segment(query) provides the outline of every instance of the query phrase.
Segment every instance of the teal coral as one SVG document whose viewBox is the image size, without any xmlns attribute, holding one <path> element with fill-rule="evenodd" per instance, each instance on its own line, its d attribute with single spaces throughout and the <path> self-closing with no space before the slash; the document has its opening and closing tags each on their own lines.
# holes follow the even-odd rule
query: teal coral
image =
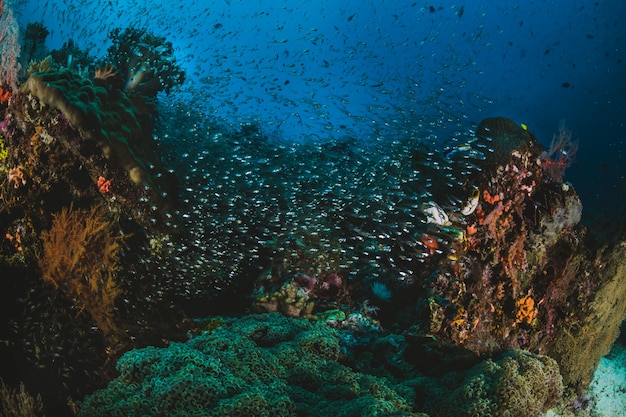
<svg viewBox="0 0 626 417">
<path fill-rule="evenodd" d="M 69 70 L 61 70 L 56 72 L 36 73 L 32 74 L 22 87 L 22 92 L 29 93 L 38 98 L 40 102 L 57 109 L 67 118 L 74 128 L 78 129 L 89 139 L 97 142 L 105 156 L 114 161 L 126 170 L 134 183 L 154 185 L 149 170 L 148 166 L 159 166 L 160 159 L 156 145 L 149 133 L 144 131 L 138 117 L 138 111 L 127 96 L 122 91 L 110 90 L 95 85 L 89 80 Z"/>
<path fill-rule="evenodd" d="M 120 376 L 113 380 L 106 389 L 97 392 L 86 398 L 79 413 L 81 417 L 95 416 L 188 415 L 219 416 L 316 416 L 320 415 L 347 416 L 422 415 L 412 411 L 412 390 L 395 385 L 386 379 L 358 373 L 336 362 L 341 354 L 337 332 L 323 323 L 312 323 L 303 319 L 289 319 L 275 313 L 225 320 L 223 326 L 212 332 L 205 332 L 184 343 L 173 343 L 167 348 L 149 347 L 128 352 L 120 359 L 117 365 Z"/>
</svg>

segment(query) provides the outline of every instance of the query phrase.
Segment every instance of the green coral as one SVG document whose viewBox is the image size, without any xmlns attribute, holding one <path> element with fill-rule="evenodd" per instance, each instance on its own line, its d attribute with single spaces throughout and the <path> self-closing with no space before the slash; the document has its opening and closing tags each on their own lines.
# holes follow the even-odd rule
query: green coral
<svg viewBox="0 0 626 417">
<path fill-rule="evenodd" d="M 57 109 L 67 118 L 74 128 L 79 129 L 88 139 L 96 141 L 100 146 L 104 155 L 108 158 L 114 160 L 127 171 L 132 181 L 138 184 L 155 185 L 147 167 L 160 165 L 160 156 L 152 137 L 143 129 L 138 117 L 138 111 L 125 94 L 117 90 L 110 90 L 94 85 L 91 81 L 69 70 L 58 71 L 32 74 L 22 87 L 22 92 L 31 94 L 38 98 L 40 102 Z"/>
<path fill-rule="evenodd" d="M 136 416 L 144 415 L 262 416 L 385 416 L 390 415 L 419 416 L 413 411 L 412 390 L 394 384 L 386 379 L 355 372 L 337 361 L 341 354 L 337 331 L 322 323 L 312 323 L 303 319 L 289 319 L 275 313 L 248 316 L 238 319 L 225 319 L 222 326 L 193 338 L 186 343 L 173 343 L 167 348 L 150 347 L 130 351 L 123 355 L 116 366 L 121 375 L 112 381 L 107 388 L 90 395 L 82 404 L 79 417 L 113 415 Z"/>
<path fill-rule="evenodd" d="M 489 358 L 465 372 L 452 372 L 436 379 L 431 378 L 414 381 L 419 398 L 425 398 L 423 406 L 432 417 L 443 416 L 477 417 L 482 416 L 532 417 L 537 416 L 556 404 L 562 396 L 563 384 L 558 365 L 555 360 L 546 356 L 535 355 L 524 351 L 516 350 L 507 352 L 501 359 L 494 361 Z"/>
<path fill-rule="evenodd" d="M 79 417 L 118 415 L 131 416 L 149 415 L 258 416 L 419 416 L 483 416 L 536 417 L 556 403 L 562 397 L 563 386 L 557 363 L 551 358 L 517 350 L 505 352 L 499 359 L 488 359 L 466 370 L 449 372 L 439 376 L 425 376 L 409 371 L 398 382 L 391 375 L 384 377 L 355 371 L 339 362 L 349 362 L 339 344 L 339 332 L 321 321 L 313 322 L 299 318 L 288 318 L 276 313 L 266 313 L 234 319 L 220 319 L 219 324 L 184 343 L 173 343 L 167 348 L 150 347 L 131 351 L 123 355 L 116 366 L 121 375 L 112 381 L 107 388 L 88 396 L 81 406 Z"/>
</svg>

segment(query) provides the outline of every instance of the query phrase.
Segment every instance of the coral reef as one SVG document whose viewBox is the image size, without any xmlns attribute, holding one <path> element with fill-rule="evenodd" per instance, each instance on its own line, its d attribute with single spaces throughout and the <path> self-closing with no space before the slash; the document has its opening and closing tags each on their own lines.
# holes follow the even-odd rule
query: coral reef
<svg viewBox="0 0 626 417">
<path fill-rule="evenodd" d="M 273 415 L 286 416 L 373 416 L 392 415 L 417 416 L 424 415 L 413 411 L 411 390 L 400 387 L 385 379 L 357 373 L 338 362 L 341 352 L 336 331 L 323 324 L 315 324 L 303 319 L 289 319 L 274 313 L 225 320 L 220 327 L 191 338 L 187 343 L 173 343 L 167 348 L 158 349 L 150 347 L 128 352 L 116 364 L 120 374 L 108 387 L 91 395 L 82 404 L 78 416 L 135 415 L 145 414 L 174 416 L 200 413 L 204 415 L 259 416 Z"/>
<path fill-rule="evenodd" d="M 94 207 L 88 210 L 65 208 L 53 217 L 51 229 L 42 233 L 42 252 L 38 260 L 43 280 L 51 284 L 74 302 L 79 314 L 84 312 L 88 314 L 97 326 L 109 337 L 115 337 L 118 331 L 112 318 L 115 301 L 121 292 L 115 276 L 120 267 L 119 260 L 121 250 L 122 238 L 117 234 L 102 208 Z"/>
<path fill-rule="evenodd" d="M 126 170 L 132 181 L 137 184 L 146 184 L 154 187 L 154 182 L 148 168 L 149 164 L 157 166 L 161 163 L 158 151 L 150 136 L 140 124 L 136 116 L 137 110 L 122 92 L 110 90 L 96 86 L 90 81 L 69 70 L 62 70 L 57 72 L 37 73 L 31 75 L 21 88 L 22 92 L 29 94 L 38 99 L 41 103 L 58 109 L 76 130 L 80 130 L 87 140 L 92 140 L 100 146 L 104 155 Z"/>
<path fill-rule="evenodd" d="M 584 308 L 577 320 L 568 322 L 565 328 L 560 329 L 553 341 L 546 349 L 546 353 L 557 360 L 561 368 L 564 383 L 573 389 L 580 391 L 587 387 L 602 356 L 606 355 L 617 338 L 626 313 L 626 266 L 624 259 L 626 248 L 622 245 L 617 245 L 607 253 L 599 256 L 596 261 L 599 265 L 601 270 L 592 287 L 581 288 L 580 295 L 585 295 L 587 299 L 571 300 Z"/>
<path fill-rule="evenodd" d="M 538 415 L 562 396 L 584 388 L 596 363 L 615 337 L 624 312 L 623 255 L 616 247 L 604 249 L 580 225 L 582 205 L 573 186 L 562 179 L 575 151 L 568 133 L 561 133 L 547 152 L 529 130 L 504 117 L 489 118 L 438 150 L 414 131 L 363 146 L 354 139 L 287 144 L 266 137 L 255 124 L 244 124 L 236 131 L 207 121 L 206 114 L 172 102 L 160 107 L 156 101 L 184 79 L 169 43 L 140 29 L 114 30 L 108 58 L 97 65 L 69 42 L 61 53 L 33 65 L 20 91 L 0 94 L 0 265 L 6 273 L 12 308 L 9 351 L 32 371 L 27 387 L 43 379 L 59 387 L 47 401 L 75 400 L 111 381 L 84 401 L 80 415 L 180 414 L 203 410 L 216 415 L 420 415 Z M 241 315 L 250 311 L 270 313 L 232 318 L 215 317 L 204 324 L 205 331 L 180 344 L 189 330 L 202 325 L 190 318 L 216 314 Z M 179 190 L 174 171 L 186 183 Z"/>
<path fill-rule="evenodd" d="M 569 279 L 585 280 L 582 270 L 594 269 L 589 261 L 579 265 L 580 270 L 566 272 L 561 264 L 556 271 L 551 264 L 551 259 L 560 259 L 555 254 L 556 249 L 570 242 L 570 250 L 574 253 L 582 251 L 584 232 L 571 232 L 581 218 L 581 202 L 572 187 L 556 183 L 544 173 L 540 159 L 543 149 L 530 132 L 502 117 L 484 120 L 477 129 L 476 140 L 464 154 L 454 156 L 462 163 L 472 162 L 468 185 L 479 191 L 473 203 L 473 208 L 460 216 L 451 216 L 449 227 L 464 230 L 461 245 L 452 246 L 453 255 L 439 261 L 439 273 L 428 282 L 435 301 L 429 306 L 430 316 L 428 328 L 433 335 L 449 340 L 482 354 L 513 347 L 531 350 L 545 351 L 545 346 L 554 334 L 550 329 L 565 316 L 556 317 L 554 312 L 566 308 L 565 300 L 577 293 L 577 286 L 561 285 L 557 291 L 554 286 L 564 272 L 569 273 Z M 547 274 L 553 276 L 553 285 L 546 288 Z M 480 158 L 473 153 L 477 148 L 481 150 Z"/>
<path fill-rule="evenodd" d="M 201 410 L 206 415 L 366 416 L 371 415 L 438 416 L 480 416 L 501 415 L 534 417 L 556 404 L 562 395 L 563 387 L 557 363 L 551 358 L 522 351 L 509 351 L 496 358 L 486 360 L 462 370 L 447 371 L 437 376 L 424 376 L 402 358 L 410 347 L 397 336 L 382 336 L 368 346 L 367 352 L 382 356 L 381 345 L 386 352 L 387 371 L 383 373 L 376 360 L 359 361 L 360 373 L 341 363 L 352 360 L 343 354 L 342 335 L 346 330 L 334 330 L 323 321 L 313 322 L 302 319 L 289 319 L 274 312 L 231 319 L 207 320 L 207 330 L 193 337 L 186 343 L 172 343 L 167 349 L 150 347 L 127 352 L 116 365 L 120 373 L 107 387 L 91 395 L 82 403 L 78 416 L 105 415 L 187 415 Z"/>
<path fill-rule="evenodd" d="M 20 68 L 19 59 L 21 51 L 18 22 L 13 13 L 12 5 L 8 2 L 2 1 L 0 4 L 0 93 L 7 91 L 13 92 L 17 91 L 18 77 L 18 73 Z"/>
<path fill-rule="evenodd" d="M 154 97 L 160 90 L 168 94 L 174 87 L 183 83 L 185 78 L 185 72 L 176 62 L 172 45 L 163 38 L 150 33 L 146 29 L 127 28 L 123 30 L 117 29 L 110 32 L 109 37 L 113 43 L 108 50 L 109 60 L 116 64 L 118 72 L 126 75 L 125 90 L 139 93 L 148 97 Z"/>
<path fill-rule="evenodd" d="M 562 395 L 563 387 L 558 365 L 553 359 L 545 356 L 538 356 L 522 351 L 510 351 L 497 360 L 488 359 L 464 372 L 452 372 L 436 379 L 419 379 L 414 382 L 418 398 L 420 398 L 425 411 L 432 417 L 441 416 L 475 417 L 479 416 L 500 416 L 523 417 L 538 416 L 556 404 Z"/>
<path fill-rule="evenodd" d="M 155 114 L 140 111 L 120 88 L 88 79 L 89 68 L 80 68 L 81 73 L 65 68 L 51 57 L 31 66 L 28 79 L 0 105 L 0 267 L 3 279 L 3 298 L 10 310 L 0 325 L 2 367 L 6 374 L 39 391 L 52 415 L 68 414 L 68 400 L 81 398 L 103 384 L 117 357 L 134 344 L 162 343 L 162 334 L 185 334 L 186 326 L 181 324 L 181 312 L 172 314 L 173 292 L 185 294 L 167 280 L 154 280 L 154 270 L 147 273 L 151 239 L 171 242 L 177 222 L 170 209 L 177 196 L 175 175 L 164 168 L 152 134 Z M 164 317 L 155 325 L 144 317 L 160 314 Z M 33 27 L 40 35 L 46 32 L 40 27 Z"/>
</svg>

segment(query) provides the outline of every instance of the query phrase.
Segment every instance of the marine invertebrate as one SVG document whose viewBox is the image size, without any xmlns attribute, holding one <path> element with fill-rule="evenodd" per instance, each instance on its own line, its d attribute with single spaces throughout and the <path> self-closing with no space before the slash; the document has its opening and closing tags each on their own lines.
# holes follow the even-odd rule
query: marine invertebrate
<svg viewBox="0 0 626 417">
<path fill-rule="evenodd" d="M 524 323 L 528 325 L 532 325 L 538 314 L 537 307 L 536 309 L 534 299 L 529 295 L 522 297 L 516 301 L 516 309 L 515 324 L 519 324 Z"/>
<path fill-rule="evenodd" d="M 109 58 L 116 66 L 119 72 L 126 75 L 126 81 L 125 90 L 138 92 L 149 97 L 154 97 L 159 91 L 170 92 L 172 88 L 183 83 L 185 78 L 185 72 L 176 62 L 172 44 L 163 38 L 150 33 L 146 29 L 128 28 L 122 31 L 119 27 L 108 34 L 113 43 L 108 50 Z"/>
<path fill-rule="evenodd" d="M 560 320 L 554 336 L 544 348 L 545 353 L 556 359 L 559 364 L 565 384 L 578 390 L 587 387 L 602 356 L 607 354 L 620 333 L 620 327 L 626 314 L 626 265 L 624 261 L 625 249 L 622 245 L 617 245 L 601 256 L 602 269 L 595 271 L 596 288 L 591 299 L 584 303 L 578 303 L 576 310 L 569 310 L 569 314 L 574 314 L 576 320 L 571 322 Z M 567 261 L 569 271 L 564 271 L 562 285 L 577 286 L 571 284 L 571 280 L 587 275 L 593 270 L 588 259 L 578 254 Z M 567 292 L 563 291 L 554 297 L 565 297 Z"/>
<path fill-rule="evenodd" d="M 546 356 L 534 355 L 524 351 L 515 350 L 505 352 L 500 358 L 488 359 L 465 371 L 456 371 L 417 384 L 416 390 L 423 401 L 424 409 L 431 417 L 458 416 L 486 417 L 496 415 L 504 415 L 514 417 L 537 417 L 558 402 L 563 392 L 563 384 L 556 361 Z"/>
<path fill-rule="evenodd" d="M 23 92 L 32 94 L 45 104 L 59 109 L 75 129 L 81 129 L 84 135 L 98 143 L 106 157 L 114 160 L 127 170 L 132 181 L 138 184 L 144 183 L 153 184 L 147 167 L 149 163 L 158 164 L 158 155 L 153 145 L 146 136 L 137 118 L 137 111 L 128 98 L 120 94 L 115 95 L 72 72 L 67 70 L 62 70 L 57 72 L 45 73 L 38 73 L 31 75 L 21 88 Z"/>
<path fill-rule="evenodd" d="M 104 66 L 100 66 L 95 69 L 94 78 L 94 84 L 100 86 L 111 89 L 114 88 L 121 88 L 121 78 L 115 69 L 112 65 L 108 64 Z"/>
<path fill-rule="evenodd" d="M 323 323 L 313 323 L 304 319 L 289 319 L 277 314 L 259 314 L 224 320 L 222 325 L 210 332 L 204 332 L 185 343 L 172 343 L 166 348 L 148 347 L 127 352 L 119 360 L 117 366 L 120 376 L 111 381 L 108 387 L 87 397 L 78 412 L 79 417 L 139 414 L 182 416 L 198 413 L 209 416 L 237 415 L 246 416 L 278 415 L 283 416 L 356 415 L 390 415 L 421 416 L 414 409 L 410 391 L 386 379 L 356 372 L 338 362 L 341 353 L 338 332 Z"/>
<path fill-rule="evenodd" d="M 51 229 L 42 233 L 42 250 L 38 260 L 43 280 L 51 284 L 74 302 L 79 314 L 86 312 L 100 329 L 108 336 L 113 336 L 117 330 L 113 318 L 114 302 L 121 292 L 116 282 L 115 275 L 118 269 L 122 238 L 116 235 L 102 208 L 94 207 L 88 210 L 82 209 L 65 208 L 54 216 Z"/>
<path fill-rule="evenodd" d="M 559 125 L 558 131 L 553 137 L 549 149 L 540 154 L 540 160 L 544 174 L 552 181 L 558 183 L 562 183 L 566 169 L 573 165 L 575 161 L 578 148 L 578 143 L 572 140 L 572 131 L 566 125 L 563 119 Z"/>
<path fill-rule="evenodd" d="M 12 95 L 12 92 L 7 90 L 2 90 L 4 89 L 0 88 L 0 104 L 4 104 L 4 103 L 8 102 L 8 101 Z"/>
<path fill-rule="evenodd" d="M 106 193 L 110 193 L 111 191 L 111 181 L 102 176 L 99 176 L 97 182 L 97 186 L 99 191 L 104 194 Z"/>
<path fill-rule="evenodd" d="M 103 67 L 96 67 L 95 72 L 94 79 L 105 80 L 112 78 L 117 76 L 117 73 L 114 67 L 110 65 L 106 65 Z"/>
<path fill-rule="evenodd" d="M 20 67 L 18 60 L 21 48 L 19 38 L 19 30 L 18 23 L 13 14 L 11 6 L 8 2 L 0 1 L 0 87 L 13 91 L 17 91 L 18 74 Z"/>
<path fill-rule="evenodd" d="M 9 169 L 7 179 L 9 184 L 13 186 L 13 188 L 17 189 L 25 185 L 27 181 L 25 175 L 23 171 L 20 167 L 16 167 Z"/>
</svg>

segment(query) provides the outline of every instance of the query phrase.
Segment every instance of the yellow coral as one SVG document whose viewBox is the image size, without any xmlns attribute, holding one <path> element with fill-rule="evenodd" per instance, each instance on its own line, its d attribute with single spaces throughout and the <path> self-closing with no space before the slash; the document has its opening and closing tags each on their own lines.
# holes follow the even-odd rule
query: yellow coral
<svg viewBox="0 0 626 417">
<path fill-rule="evenodd" d="M 5 144 L 4 139 L 1 135 L 0 138 L 0 162 L 1 162 L 5 161 L 8 157 L 8 150 Z"/>
<path fill-rule="evenodd" d="M 517 311 L 515 324 L 524 323 L 532 325 L 537 316 L 538 312 L 533 298 L 529 295 L 521 298 L 516 302 Z"/>
</svg>

